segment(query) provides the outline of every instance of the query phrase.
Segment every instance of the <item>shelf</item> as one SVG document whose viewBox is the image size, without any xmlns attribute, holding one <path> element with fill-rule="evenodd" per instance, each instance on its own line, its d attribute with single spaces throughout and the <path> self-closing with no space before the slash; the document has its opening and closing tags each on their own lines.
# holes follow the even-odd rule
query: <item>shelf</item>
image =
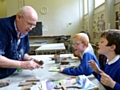
<svg viewBox="0 0 120 90">
<path fill-rule="evenodd" d="M 49 35 L 47 36 L 29 36 L 29 38 L 53 38 L 58 36 L 62 36 L 60 35 Z M 71 37 L 71 35 L 64 35 L 67 37 Z"/>
</svg>

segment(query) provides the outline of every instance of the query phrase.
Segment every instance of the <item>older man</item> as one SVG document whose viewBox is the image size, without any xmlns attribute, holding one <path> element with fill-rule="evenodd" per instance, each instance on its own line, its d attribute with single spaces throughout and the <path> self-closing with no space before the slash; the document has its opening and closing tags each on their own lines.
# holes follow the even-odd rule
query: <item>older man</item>
<svg viewBox="0 0 120 90">
<path fill-rule="evenodd" d="M 16 68 L 19 68 L 32 70 L 39 67 L 41 66 L 32 60 L 30 60 L 30 56 L 27 53 L 29 50 L 30 49 L 29 44 L 28 32 L 34 27 L 36 26 L 36 21 L 37 23 L 38 17 L 36 11 L 30 6 L 25 6 L 21 8 L 16 15 L 9 17 L 5 18 L 1 18 L 0 21 L 0 79 L 3 78 L 4 78 L 12 74 L 16 71 Z"/>
</svg>

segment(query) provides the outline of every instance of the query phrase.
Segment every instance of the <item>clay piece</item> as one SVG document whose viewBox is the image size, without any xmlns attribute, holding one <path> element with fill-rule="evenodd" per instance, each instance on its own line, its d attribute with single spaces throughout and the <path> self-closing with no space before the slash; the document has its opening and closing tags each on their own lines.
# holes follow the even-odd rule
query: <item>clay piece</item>
<svg viewBox="0 0 120 90">
<path fill-rule="evenodd" d="M 18 86 L 27 86 L 30 85 L 28 86 L 36 85 L 36 83 L 34 82 L 20 82 Z"/>
<path fill-rule="evenodd" d="M 34 62 L 38 63 L 39 65 L 43 65 L 45 63 L 41 60 L 39 61 L 34 59 Z"/>
<path fill-rule="evenodd" d="M 35 77 L 27 80 L 25 81 L 27 82 L 39 82 L 40 80 Z"/>
<path fill-rule="evenodd" d="M 31 90 L 31 86 L 24 86 L 20 89 L 23 90 Z"/>
<path fill-rule="evenodd" d="M 74 85 L 70 84 L 72 85 L 66 84 L 64 85 L 61 83 L 60 82 L 58 86 L 57 84 L 54 88 L 54 89 L 58 89 L 67 90 L 67 88 L 76 88 L 80 89 L 83 88 L 79 85 Z"/>
<path fill-rule="evenodd" d="M 17 86 L 22 86 L 21 90 L 30 90 L 30 88 L 34 85 L 36 85 L 36 81 L 37 82 L 41 81 L 35 77 L 32 78 L 25 81 L 27 82 L 19 82 L 21 83 Z"/>
<path fill-rule="evenodd" d="M 61 61 L 61 65 L 70 65 L 70 62 L 66 61 Z"/>
<path fill-rule="evenodd" d="M 0 80 L 0 87 L 8 86 L 10 84 L 11 80 L 9 79 L 7 80 Z"/>
</svg>

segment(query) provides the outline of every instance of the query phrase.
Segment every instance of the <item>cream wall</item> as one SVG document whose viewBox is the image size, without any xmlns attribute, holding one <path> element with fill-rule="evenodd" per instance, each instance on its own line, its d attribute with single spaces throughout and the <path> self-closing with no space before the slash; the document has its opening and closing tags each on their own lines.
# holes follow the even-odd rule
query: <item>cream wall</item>
<svg viewBox="0 0 120 90">
<path fill-rule="evenodd" d="M 84 0 L 6 0 L 7 4 L 7 16 L 9 16 L 15 14 L 17 12 L 19 8 L 25 5 L 29 5 L 33 7 L 35 7 L 33 8 L 37 11 L 39 18 L 38 22 L 39 21 L 41 21 L 43 25 L 43 35 L 48 35 L 69 34 L 73 36 L 75 34 L 79 32 L 82 28 L 82 22 L 83 22 L 82 17 L 82 13 L 83 11 L 82 6 L 83 4 L 79 3 L 83 1 Z M 47 14 L 41 14 L 40 10 L 41 10 L 42 7 L 47 7 L 48 10 Z M 12 3 L 14 4 L 11 4 Z"/>
<path fill-rule="evenodd" d="M 120 0 L 115 0 L 115 3 L 119 3 L 120 1 Z"/>
<path fill-rule="evenodd" d="M 43 24 L 43 35 L 48 35 L 65 34 L 69 34 L 73 36 L 74 34 L 79 32 L 84 29 L 86 30 L 85 27 L 90 25 L 87 24 L 89 23 L 85 24 L 85 19 L 87 22 L 87 18 L 88 18 L 83 17 L 83 1 L 85 0 L 6 0 L 6 1 L 7 7 L 7 16 L 9 16 L 15 14 L 17 12 L 19 8 L 25 5 L 30 5 L 34 7 L 37 12 L 39 17 L 39 22 L 40 20 Z M 104 12 L 109 9 L 106 9 L 106 3 L 104 7 L 104 5 L 102 5 L 98 8 L 94 10 L 94 15 L 93 19 L 95 19 L 95 15 L 99 14 L 101 11 Z M 40 13 L 40 11 L 42 7 L 47 7 L 48 9 L 48 13 L 44 15 Z M 106 29 L 109 23 L 109 18 L 107 18 L 106 23 Z M 115 0 L 115 3 L 119 3 L 120 1 L 120 0 Z M 105 14 L 105 16 L 108 17 L 107 14 L 110 12 L 108 11 Z M 88 29 L 90 28 L 87 28 L 90 33 L 92 32 L 92 33 L 94 32 Z M 5 0 L 1 0 L 1 1 L 5 1 Z M 110 11 L 113 7 L 111 7 Z M 114 17 L 112 20 L 114 21 Z M 108 1 L 110 1 L 109 0 L 105 0 Z M 83 22 L 83 20 L 84 21 L 84 25 Z M 88 14 L 87 16 L 89 16 Z M 82 19 L 84 18 L 84 20 Z M 111 1 L 113 0 L 110 0 Z"/>
<path fill-rule="evenodd" d="M 0 18 L 5 17 L 7 16 L 6 5 L 6 1 L 4 0 L 0 0 Z"/>
<path fill-rule="evenodd" d="M 80 26 L 80 18 L 79 13 L 80 15 L 79 1 L 81 0 L 35 0 L 37 1 L 31 0 L 25 0 L 25 5 L 30 5 L 34 7 L 37 12 L 39 17 L 39 22 L 40 20 L 43 24 L 43 35 L 48 35 L 65 34 L 69 34 L 73 35 L 78 32 L 79 32 L 81 27 Z M 47 7 L 48 11 L 47 14 L 41 14 L 40 10 L 41 10 L 42 7 Z"/>
<path fill-rule="evenodd" d="M 10 16 L 16 14 L 19 8 L 23 6 L 23 0 L 6 0 L 6 2 L 7 6 L 6 4 L 7 12 L 7 16 Z"/>
</svg>

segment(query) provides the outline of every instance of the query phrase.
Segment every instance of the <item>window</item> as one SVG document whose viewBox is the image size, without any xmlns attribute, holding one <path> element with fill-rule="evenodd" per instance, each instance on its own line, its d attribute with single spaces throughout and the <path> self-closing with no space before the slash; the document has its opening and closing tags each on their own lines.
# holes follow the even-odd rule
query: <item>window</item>
<svg viewBox="0 0 120 90">
<path fill-rule="evenodd" d="M 88 3 L 87 5 L 88 1 L 89 0 L 84 0 L 84 15 L 88 13 Z"/>
<path fill-rule="evenodd" d="M 105 2 L 105 0 L 95 0 L 95 8 L 99 6 Z"/>
</svg>

